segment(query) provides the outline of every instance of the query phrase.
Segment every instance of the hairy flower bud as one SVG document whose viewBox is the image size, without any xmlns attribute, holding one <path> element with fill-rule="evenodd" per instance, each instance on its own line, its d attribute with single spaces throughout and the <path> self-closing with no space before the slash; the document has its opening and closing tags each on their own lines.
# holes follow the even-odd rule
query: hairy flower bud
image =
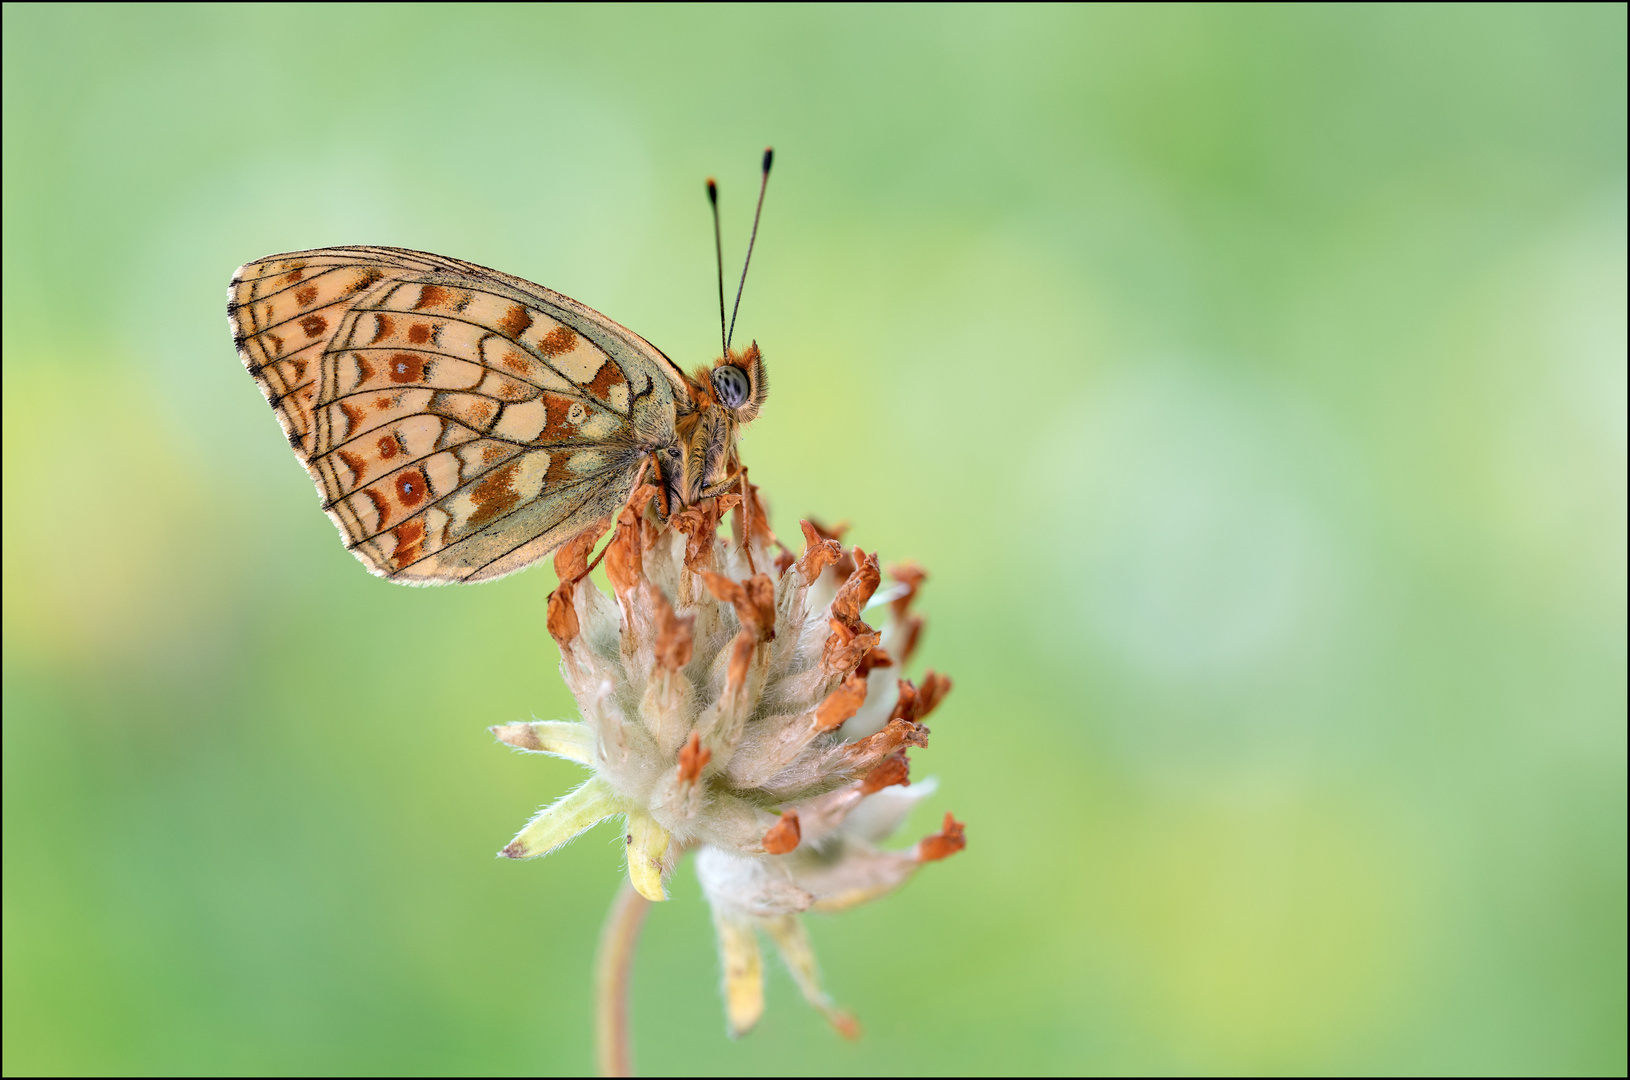
<svg viewBox="0 0 1630 1080">
<path fill-rule="evenodd" d="M 725 976 L 726 1011 L 731 1034 L 745 1033 L 763 1011 L 759 931 L 773 940 L 806 998 L 851 1038 L 859 1029 L 823 992 L 800 913 L 837 910 L 892 892 L 924 865 L 963 848 L 962 826 L 947 815 L 941 832 L 902 852 L 878 848 L 934 782 L 910 786 L 907 748 L 927 745 L 925 719 L 950 690 L 950 680 L 930 671 L 919 688 L 897 674 L 918 644 L 922 623 L 908 609 L 926 575 L 912 563 L 890 569 L 897 583 L 884 591 L 877 556 L 840 546 L 842 531 L 804 522 L 805 551 L 771 558 L 767 518 L 755 487 L 745 509 L 737 493 L 700 503 L 660 522 L 646 486 L 624 508 L 603 557 L 614 595 L 607 598 L 589 578 L 588 554 L 605 525 L 568 543 L 555 558 L 562 585 L 549 597 L 547 626 L 560 648 L 562 677 L 577 700 L 582 720 L 510 724 L 491 729 L 500 740 L 521 750 L 570 758 L 593 770 L 591 779 L 537 814 L 499 854 L 516 859 L 546 854 L 602 820 L 622 817 L 629 881 L 648 900 L 666 899 L 664 882 L 681 852 L 697 849 L 696 870 L 713 911 Z M 737 515 L 735 544 L 720 539 L 717 526 L 733 507 Z M 887 611 L 886 625 L 875 630 L 862 615 L 873 607 Z M 751 530 L 741 527 L 742 510 L 750 509 Z"/>
</svg>

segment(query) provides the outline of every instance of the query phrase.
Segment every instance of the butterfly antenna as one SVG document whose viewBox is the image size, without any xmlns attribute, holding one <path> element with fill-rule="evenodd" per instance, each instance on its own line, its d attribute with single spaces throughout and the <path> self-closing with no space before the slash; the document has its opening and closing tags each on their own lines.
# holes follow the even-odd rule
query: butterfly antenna
<svg viewBox="0 0 1630 1080">
<path fill-rule="evenodd" d="M 728 355 L 728 346 L 726 330 L 722 272 L 722 250 L 717 199 L 717 184 L 711 176 L 706 182 L 707 190 L 712 212 L 715 235 L 721 338 L 721 344 Z"/>
<path fill-rule="evenodd" d="M 773 148 L 766 148 L 762 161 L 762 170 L 761 187 L 746 257 L 736 299 L 731 316 L 729 330 L 726 335 L 726 354 L 728 355 L 729 343 L 733 338 L 733 329 L 754 244 L 773 156 Z"/>
</svg>

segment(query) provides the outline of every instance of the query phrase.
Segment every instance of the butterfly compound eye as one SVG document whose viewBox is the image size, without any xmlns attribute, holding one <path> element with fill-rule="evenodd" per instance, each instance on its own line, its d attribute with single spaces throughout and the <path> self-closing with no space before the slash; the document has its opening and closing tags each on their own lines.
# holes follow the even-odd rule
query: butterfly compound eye
<svg viewBox="0 0 1630 1080">
<path fill-rule="evenodd" d="M 737 409 L 747 402 L 750 394 L 750 383 L 747 373 L 741 368 L 732 364 L 726 364 L 714 369 L 711 376 L 714 389 L 721 404 L 730 409 Z"/>
</svg>

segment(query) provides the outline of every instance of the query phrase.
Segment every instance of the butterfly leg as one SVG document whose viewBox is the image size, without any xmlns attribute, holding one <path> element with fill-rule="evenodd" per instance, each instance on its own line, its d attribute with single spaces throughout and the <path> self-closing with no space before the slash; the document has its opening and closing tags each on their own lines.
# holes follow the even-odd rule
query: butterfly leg
<svg viewBox="0 0 1630 1080">
<path fill-rule="evenodd" d="M 656 451 L 651 450 L 648 457 L 648 463 L 654 467 L 655 473 L 656 485 L 660 502 L 660 508 L 663 520 L 667 521 L 672 514 L 667 492 L 667 483 L 662 471 L 660 459 Z"/>
<path fill-rule="evenodd" d="M 751 515 L 752 507 L 751 488 L 748 482 L 748 471 L 746 467 L 741 466 L 738 474 L 741 479 L 742 506 L 743 512 L 743 537 L 742 548 L 747 558 L 750 571 L 755 574 L 757 573 L 754 563 L 751 549 L 752 521 Z"/>
<path fill-rule="evenodd" d="M 747 467 L 738 465 L 735 471 L 723 481 L 701 491 L 699 498 L 714 498 L 729 493 L 739 482 L 742 499 L 743 527 L 743 536 L 742 549 L 747 559 L 750 571 L 756 574 L 756 567 L 751 550 L 751 501 Z"/>
<path fill-rule="evenodd" d="M 562 579 L 561 586 L 573 586 L 596 568 L 605 556 L 617 534 L 614 527 L 611 537 L 592 560 L 587 562 L 583 570 L 575 574 L 568 580 Z M 645 476 L 653 462 L 646 459 L 637 473 L 628 498 L 625 502 L 625 507 L 631 507 L 641 491 Z M 601 523 L 591 526 L 590 529 L 603 529 L 607 519 L 602 519 Z M 586 530 L 568 543 L 581 539 L 589 530 Z"/>
</svg>

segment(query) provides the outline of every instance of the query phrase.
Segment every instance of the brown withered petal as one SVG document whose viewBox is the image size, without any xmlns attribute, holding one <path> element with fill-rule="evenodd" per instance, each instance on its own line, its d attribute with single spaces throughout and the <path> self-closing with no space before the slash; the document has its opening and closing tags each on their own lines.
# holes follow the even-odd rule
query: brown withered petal
<svg viewBox="0 0 1630 1080">
<path fill-rule="evenodd" d="M 801 836 L 799 817 L 795 811 L 789 810 L 782 814 L 778 822 L 765 833 L 762 842 L 765 851 L 772 855 L 783 855 L 792 851 L 798 846 Z"/>
<path fill-rule="evenodd" d="M 939 674 L 930 669 L 926 672 L 922 685 L 917 692 L 916 714 L 914 718 L 920 721 L 930 715 L 952 688 L 953 684 L 949 677 Z"/>
<path fill-rule="evenodd" d="M 841 746 L 835 753 L 835 757 L 844 762 L 844 772 L 855 773 L 873 767 L 884 758 L 906 746 L 926 747 L 929 733 L 927 728 L 907 720 L 893 719 L 881 730 L 870 736 Z"/>
<path fill-rule="evenodd" d="M 924 621 L 921 617 L 910 615 L 903 620 L 902 641 L 900 645 L 900 664 L 908 664 L 919 646 L 921 636 L 924 626 Z"/>
<path fill-rule="evenodd" d="M 717 528 L 724 514 L 741 500 L 739 494 L 729 493 L 685 509 L 671 519 L 672 526 L 685 535 L 687 540 L 685 562 L 686 567 L 694 571 L 705 569 L 713 563 L 713 553 L 717 540 Z"/>
<path fill-rule="evenodd" d="M 941 832 L 925 838 L 918 843 L 915 849 L 917 859 L 921 862 L 937 861 L 962 850 L 966 847 L 963 824 L 956 821 L 950 812 L 946 812 Z"/>
<path fill-rule="evenodd" d="M 737 607 L 737 613 L 744 627 L 754 628 L 760 641 L 772 640 L 775 635 L 775 585 L 767 573 L 757 573 L 742 582 L 746 607 Z M 745 614 L 750 611 L 751 619 Z"/>
<path fill-rule="evenodd" d="M 928 578 L 926 572 L 914 562 L 905 561 L 889 566 L 888 571 L 891 577 L 907 586 L 907 590 L 891 602 L 892 615 L 897 619 L 903 619 L 922 582 Z"/>
<path fill-rule="evenodd" d="M 911 721 L 918 719 L 919 714 L 917 690 L 910 680 L 900 679 L 898 683 L 898 696 L 890 717 L 891 721 L 897 719 Z"/>
<path fill-rule="evenodd" d="M 641 580 L 642 572 L 637 529 L 626 532 L 620 528 L 605 550 L 604 559 L 607 576 L 617 596 L 623 596 L 637 587 Z"/>
<path fill-rule="evenodd" d="M 770 640 L 774 635 L 775 611 L 775 587 L 767 574 L 757 574 L 739 583 L 721 575 L 705 571 L 698 574 L 715 598 L 731 604 L 744 631 L 752 634 L 756 641 Z"/>
<path fill-rule="evenodd" d="M 647 583 L 641 591 L 655 617 L 656 633 L 654 644 L 654 663 L 660 670 L 675 672 L 689 664 L 692 658 L 694 645 L 692 631 L 696 616 L 678 617 L 660 590 Z"/>
<path fill-rule="evenodd" d="M 604 559 L 608 578 L 617 594 L 621 595 L 638 586 L 643 576 L 641 520 L 633 507 L 649 501 L 657 489 L 644 484 L 619 514 L 615 533 L 605 552 Z M 641 493 L 650 492 L 641 502 Z"/>
<path fill-rule="evenodd" d="M 881 641 L 881 635 L 871 631 L 858 632 L 845 622 L 835 619 L 828 621 L 832 631 L 823 648 L 821 663 L 823 671 L 833 674 L 846 674 L 853 671 L 863 657 Z"/>
<path fill-rule="evenodd" d="M 562 585 L 549 594 L 547 602 L 547 614 L 546 623 L 548 631 L 557 644 L 564 648 L 579 636 L 580 626 L 570 595 L 571 585 Z"/>
<path fill-rule="evenodd" d="M 868 675 L 874 668 L 889 668 L 894 666 L 894 661 L 886 649 L 879 647 L 874 647 L 863 656 L 857 665 L 855 673 L 862 676 Z"/>
<path fill-rule="evenodd" d="M 758 643 L 752 631 L 744 629 L 733 638 L 732 651 L 727 670 L 727 685 L 739 686 L 745 683 L 748 670 Z"/>
<path fill-rule="evenodd" d="M 585 576 L 588 571 L 588 555 L 609 526 L 609 519 L 601 519 L 567 541 L 554 555 L 554 565 L 558 580 L 563 583 L 573 582 Z"/>
<path fill-rule="evenodd" d="M 710 750 L 700 746 L 699 733 L 692 731 L 688 741 L 680 750 L 678 755 L 677 778 L 681 784 L 694 783 L 700 778 L 702 770 L 706 767 L 712 755 Z"/>
<path fill-rule="evenodd" d="M 815 726 L 820 731 L 830 731 L 839 727 L 856 713 L 865 700 L 867 691 L 867 684 L 863 674 L 857 673 L 849 675 L 817 708 Z"/>
<path fill-rule="evenodd" d="M 869 795 L 891 786 L 909 786 L 909 761 L 903 749 L 888 756 L 865 776 L 860 787 L 861 794 Z"/>
<path fill-rule="evenodd" d="M 712 541 L 707 529 L 709 517 L 701 507 L 692 506 L 672 516 L 670 520 L 671 527 L 686 536 L 685 566 L 692 569 L 706 557 L 711 557 Z"/>
<path fill-rule="evenodd" d="M 840 543 L 839 557 L 834 565 L 834 572 L 839 582 L 845 581 L 855 571 L 855 562 L 849 553 L 841 548 L 842 537 L 850 530 L 847 521 L 841 522 L 835 526 L 825 527 L 819 520 L 811 518 L 809 523 L 819 537 Z"/>
<path fill-rule="evenodd" d="M 826 566 L 836 563 L 843 554 L 841 546 L 836 540 L 823 537 L 809 521 L 801 521 L 800 525 L 806 541 L 804 554 L 795 563 L 804 582 L 813 582 L 820 574 Z"/>
<path fill-rule="evenodd" d="M 881 582 L 881 575 L 875 555 L 869 555 L 857 546 L 852 553 L 856 566 L 855 570 L 842 584 L 832 602 L 831 608 L 833 617 L 841 620 L 852 627 L 861 625 L 860 613 Z"/>
<path fill-rule="evenodd" d="M 740 583 L 720 574 L 704 571 L 698 575 L 715 598 L 731 605 L 739 611 L 745 600 L 745 592 Z"/>
</svg>

